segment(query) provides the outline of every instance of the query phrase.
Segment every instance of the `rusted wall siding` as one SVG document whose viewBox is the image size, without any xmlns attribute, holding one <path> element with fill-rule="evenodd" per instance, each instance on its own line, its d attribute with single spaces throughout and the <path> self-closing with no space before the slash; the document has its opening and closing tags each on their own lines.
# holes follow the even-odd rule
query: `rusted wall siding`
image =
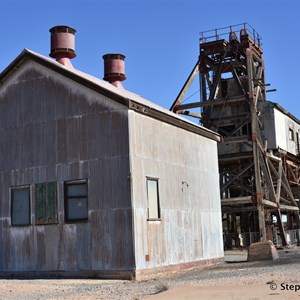
<svg viewBox="0 0 300 300">
<path fill-rule="evenodd" d="M 130 186 L 128 177 L 130 172 L 129 166 L 128 123 L 127 110 L 122 106 L 33 62 L 28 62 L 20 67 L 13 77 L 7 79 L 0 89 L 0 190 L 1 200 L 0 271 L 47 271 L 112 270 L 133 269 L 134 263 L 132 245 Z M 58 225 L 35 225 L 35 203 L 32 199 L 32 226 L 12 227 L 10 223 L 10 199 L 9 190 L 11 186 L 32 184 L 57 181 L 58 209 Z M 63 181 L 87 178 L 89 186 L 88 200 L 89 212 L 89 220 L 85 223 L 66 224 L 64 220 Z"/>
<path fill-rule="evenodd" d="M 223 257 L 221 214 L 218 174 L 217 149 L 216 142 L 142 115 L 129 111 L 129 117 L 132 182 L 132 192 L 134 212 L 135 250 L 137 269 L 143 269 L 214 258 Z M 147 199 L 146 180 L 147 176 L 159 178 L 159 187 L 161 211 L 161 221 L 147 221 Z M 146 262 L 145 255 L 150 255 L 150 261 Z"/>
</svg>

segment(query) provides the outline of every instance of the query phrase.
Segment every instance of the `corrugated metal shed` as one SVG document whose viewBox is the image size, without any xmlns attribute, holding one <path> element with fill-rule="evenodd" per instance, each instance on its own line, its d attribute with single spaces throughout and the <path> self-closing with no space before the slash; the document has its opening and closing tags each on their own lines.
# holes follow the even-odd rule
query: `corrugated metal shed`
<svg viewBox="0 0 300 300">
<path fill-rule="evenodd" d="M 22 274 L 40 276 L 91 276 L 133 278 L 143 271 L 173 265 L 202 263 L 223 257 L 216 144 L 220 136 L 211 131 L 196 125 L 128 91 L 119 89 L 98 79 L 77 70 L 69 69 L 50 59 L 25 49 L 0 75 L 0 152 L 1 228 L 0 271 L 3 276 Z M 147 193 L 146 180 L 151 177 L 159 181 L 161 221 L 147 221 Z M 18 189 L 29 195 L 29 224 L 12 224 L 11 213 L 16 213 L 16 220 L 22 212 L 17 209 L 14 192 Z M 76 209 L 70 216 L 80 216 L 80 220 L 71 221 L 66 217 L 72 207 Z M 68 193 L 68 186 L 73 187 L 75 197 Z M 80 183 L 87 191 L 86 195 L 77 187 Z M 78 209 L 82 206 L 87 207 L 87 215 Z"/>
</svg>

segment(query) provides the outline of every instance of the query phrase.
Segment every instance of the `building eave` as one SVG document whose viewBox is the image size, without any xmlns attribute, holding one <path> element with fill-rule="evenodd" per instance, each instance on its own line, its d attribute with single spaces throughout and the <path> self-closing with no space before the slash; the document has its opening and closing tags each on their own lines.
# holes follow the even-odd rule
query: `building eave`
<svg viewBox="0 0 300 300">
<path fill-rule="evenodd" d="M 270 103 L 279 111 L 286 115 L 287 116 L 300 125 L 300 120 L 295 116 L 289 112 L 277 103 L 271 101 L 267 101 Z"/>
<path fill-rule="evenodd" d="M 212 131 L 208 130 L 190 122 L 185 122 L 185 120 L 180 120 L 162 112 L 154 109 L 153 108 L 142 105 L 141 104 L 134 101 L 129 101 L 129 108 L 137 112 L 172 125 L 202 136 L 218 142 L 221 142 L 221 136 Z"/>
</svg>

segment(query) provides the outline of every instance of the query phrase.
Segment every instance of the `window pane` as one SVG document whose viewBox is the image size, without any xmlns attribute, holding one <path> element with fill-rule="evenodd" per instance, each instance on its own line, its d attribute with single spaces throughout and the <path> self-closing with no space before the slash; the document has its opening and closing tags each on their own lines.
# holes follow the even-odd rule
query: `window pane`
<svg viewBox="0 0 300 300">
<path fill-rule="evenodd" d="M 66 201 L 68 201 L 67 206 L 67 220 L 78 220 L 87 219 L 88 217 L 88 213 L 87 198 L 70 198 Z"/>
<path fill-rule="evenodd" d="M 159 212 L 158 190 L 158 184 L 157 180 L 147 180 L 147 184 L 148 202 L 148 218 L 151 219 L 157 219 L 160 217 Z"/>
<path fill-rule="evenodd" d="M 81 184 L 69 184 L 67 187 L 68 198 L 69 197 L 83 197 L 87 196 L 87 184 L 85 183 Z"/>
<path fill-rule="evenodd" d="M 293 129 L 289 128 L 289 139 L 293 141 L 294 139 L 294 133 Z"/>
<path fill-rule="evenodd" d="M 11 206 L 12 204 L 11 219 L 12 225 L 29 225 L 30 223 L 30 191 L 29 187 L 24 187 L 26 188 L 22 188 L 12 189 L 11 196 Z"/>
<path fill-rule="evenodd" d="M 88 190 L 87 181 L 74 181 L 65 183 L 66 192 L 65 197 L 65 221 L 71 221 L 84 220 L 88 219 Z"/>
</svg>

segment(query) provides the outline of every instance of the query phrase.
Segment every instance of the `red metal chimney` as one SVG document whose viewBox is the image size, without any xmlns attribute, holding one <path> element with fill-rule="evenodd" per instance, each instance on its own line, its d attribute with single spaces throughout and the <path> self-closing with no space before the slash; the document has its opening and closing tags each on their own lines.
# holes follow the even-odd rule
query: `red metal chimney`
<svg viewBox="0 0 300 300">
<path fill-rule="evenodd" d="M 63 25 L 59 25 L 61 26 L 56 26 L 54 27 L 49 30 L 51 34 L 51 51 L 49 55 L 57 60 L 58 62 L 67 67 L 73 68 L 70 59 L 76 57 L 75 48 L 75 34 L 76 30 L 70 27 Z"/>
<path fill-rule="evenodd" d="M 121 81 L 123 81 L 126 79 L 125 72 L 125 64 L 124 62 L 125 56 L 121 54 L 105 54 L 107 55 L 103 55 L 104 63 L 104 77 L 103 79 L 107 81 L 116 87 L 121 88 L 123 88 Z"/>
</svg>

